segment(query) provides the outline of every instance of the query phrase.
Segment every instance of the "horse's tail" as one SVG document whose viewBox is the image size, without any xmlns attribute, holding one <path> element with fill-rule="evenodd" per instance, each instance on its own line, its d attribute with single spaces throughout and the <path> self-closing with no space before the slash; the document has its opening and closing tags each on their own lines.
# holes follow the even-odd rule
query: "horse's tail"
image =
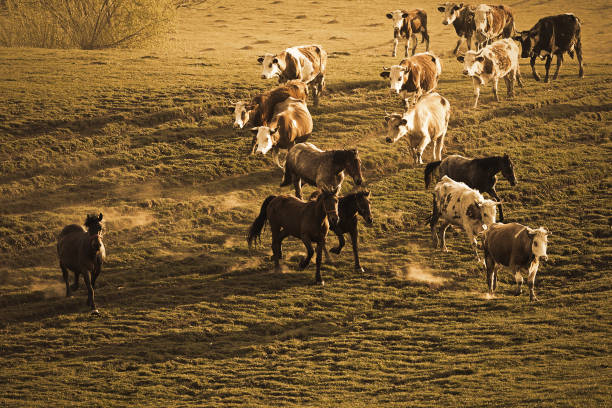
<svg viewBox="0 0 612 408">
<path fill-rule="evenodd" d="M 427 164 L 424 171 L 425 188 L 427 189 L 431 183 L 433 176 L 434 171 L 440 166 L 441 162 L 442 161 L 435 161 Z"/>
<path fill-rule="evenodd" d="M 269 204 L 276 196 L 272 195 L 265 199 L 261 207 L 260 213 L 253 223 L 249 229 L 247 236 L 247 241 L 250 248 L 253 242 L 259 240 L 267 218 L 267 208 Z"/>
</svg>

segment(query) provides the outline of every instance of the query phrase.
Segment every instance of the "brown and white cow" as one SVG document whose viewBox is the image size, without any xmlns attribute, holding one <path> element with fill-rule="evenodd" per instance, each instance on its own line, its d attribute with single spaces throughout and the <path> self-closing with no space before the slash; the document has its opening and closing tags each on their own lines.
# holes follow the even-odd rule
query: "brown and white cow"
<svg viewBox="0 0 612 408">
<path fill-rule="evenodd" d="M 392 55 L 394 58 L 396 55 L 397 46 L 401 38 L 405 40 L 405 56 L 408 57 L 408 50 L 410 46 L 410 41 L 413 40 L 412 55 L 414 55 L 418 42 L 416 35 L 421 33 L 422 37 L 422 42 L 426 42 L 426 51 L 429 51 L 429 44 L 430 42 L 427 30 L 427 16 L 426 11 L 419 9 L 409 11 L 401 10 L 396 10 L 386 14 L 387 18 L 392 19 L 394 31 L 394 43 Z"/>
<path fill-rule="evenodd" d="M 474 16 L 475 6 L 469 5 L 465 5 L 462 3 L 446 2 L 438 7 L 438 11 L 444 14 L 444 17 L 442 23 L 446 25 L 452 24 L 459 38 L 453 53 L 456 55 L 459 48 L 464 39 L 466 40 L 468 50 L 471 49 L 472 38 L 475 30 Z"/>
<path fill-rule="evenodd" d="M 492 5 L 481 4 L 474 10 L 474 19 L 476 34 L 476 41 L 479 49 L 500 38 L 510 38 L 514 33 L 514 18 L 511 9 L 503 5 L 496 6 Z"/>
<path fill-rule="evenodd" d="M 491 81 L 493 84 L 493 92 L 496 99 L 499 103 L 498 90 L 497 90 L 499 78 L 504 78 L 507 88 L 508 97 L 514 97 L 514 81 L 517 80 L 520 87 L 523 86 L 519 70 L 518 55 L 519 54 L 518 47 L 512 39 L 499 40 L 477 52 L 475 51 L 469 51 L 463 56 L 457 57 L 458 61 L 463 62 L 464 66 L 463 74 L 472 77 L 475 97 L 473 108 L 477 107 L 480 91 L 480 87 Z"/>
<path fill-rule="evenodd" d="M 263 126 L 255 127 L 251 129 L 256 136 L 256 151 L 265 155 L 268 151 L 273 150 L 275 163 L 279 168 L 283 168 L 279 161 L 279 149 L 289 149 L 297 143 L 305 142 L 312 132 L 313 126 L 312 118 L 306 104 L 301 100 L 293 98 L 288 98 L 287 100 L 277 105 L 275 109 L 275 113 L 269 124 Z"/>
<path fill-rule="evenodd" d="M 535 279 L 540 259 L 547 260 L 547 237 L 550 233 L 545 229 L 541 227 L 535 230 L 517 223 L 503 224 L 493 224 L 485 234 L 483 245 L 488 284 L 490 293 L 493 293 L 497 285 L 497 278 L 495 270 L 496 263 L 509 268 L 514 273 L 517 286 L 516 296 L 521 294 L 523 279 L 521 271 L 527 272 L 531 301 L 537 300 L 535 293 Z"/>
<path fill-rule="evenodd" d="M 263 65 L 261 77 L 264 79 L 278 78 L 279 83 L 283 83 L 291 80 L 299 80 L 311 86 L 313 94 L 314 106 L 318 105 L 319 97 L 323 90 L 325 85 L 325 73 L 327 61 L 327 52 L 319 45 L 302 46 L 290 47 L 278 54 L 272 54 L 268 53 L 263 56 L 258 57 L 258 62 Z"/>
<path fill-rule="evenodd" d="M 389 143 L 394 143 L 406 135 L 409 142 L 415 165 L 419 164 L 423 164 L 422 157 L 423 152 L 429 143 L 433 141 L 433 156 L 434 160 L 441 160 L 441 155 L 448 126 L 450 115 L 450 104 L 448 100 L 435 92 L 424 96 L 411 108 L 406 111 L 403 115 L 395 113 L 385 117 L 388 131 L 386 141 Z"/>
<path fill-rule="evenodd" d="M 519 36 L 513 38 L 522 44 L 522 58 L 531 57 L 530 63 L 534 77 L 538 82 L 540 78 L 535 69 L 535 62 L 537 57 L 546 58 L 545 66 L 546 70 L 545 82 L 549 81 L 549 72 L 553 54 L 557 56 L 557 67 L 552 80 L 556 79 L 563 61 L 563 54 L 568 53 L 572 59 L 575 51 L 579 64 L 579 77 L 583 79 L 584 75 L 581 41 L 581 26 L 580 21 L 574 14 L 563 14 L 541 18 L 530 30 L 520 32 Z"/>
<path fill-rule="evenodd" d="M 445 241 L 445 233 L 449 225 L 461 227 L 465 232 L 479 262 L 480 258 L 478 253 L 476 236 L 484 231 L 495 222 L 497 202 L 485 199 L 477 190 L 472 189 L 463 183 L 457 182 L 445 175 L 435 187 L 433 194 L 433 211 L 429 219 L 434 247 L 438 247 L 440 234 L 442 251 L 448 252 Z M 441 225 L 437 231 L 436 227 L 439 219 Z"/>
<path fill-rule="evenodd" d="M 391 92 L 397 93 L 403 99 L 406 109 L 410 106 L 408 99 L 409 94 L 413 93 L 412 104 L 416 103 L 419 98 L 424 94 L 432 92 L 437 86 L 442 69 L 440 59 L 431 53 L 427 52 L 414 55 L 401 61 L 399 65 L 395 65 L 389 68 L 383 67 L 383 72 L 379 73 L 381 77 L 390 79 L 390 86 Z"/>
</svg>

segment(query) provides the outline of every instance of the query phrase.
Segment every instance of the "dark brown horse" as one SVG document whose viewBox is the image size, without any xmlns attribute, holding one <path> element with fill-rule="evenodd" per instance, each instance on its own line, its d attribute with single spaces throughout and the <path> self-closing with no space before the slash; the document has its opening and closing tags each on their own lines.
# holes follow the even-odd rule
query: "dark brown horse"
<svg viewBox="0 0 612 408">
<path fill-rule="evenodd" d="M 276 271 L 280 270 L 280 260 L 282 256 L 282 242 L 284 238 L 291 236 L 301 239 L 307 249 L 307 255 L 299 264 L 299 269 L 305 269 L 309 264 L 314 253 L 312 242 L 316 243 L 316 268 L 315 283 L 323 285 L 320 272 L 322 253 L 325 247 L 325 241 L 330 225 L 335 226 L 338 221 L 338 199 L 336 190 L 324 191 L 314 200 L 306 202 L 289 195 L 269 196 L 262 204 L 259 216 L 255 220 L 249 229 L 247 237 L 247 241 L 250 247 L 254 241 L 259 239 L 265 223 L 269 222 L 272 234 L 272 243 L 273 257 Z"/>
<path fill-rule="evenodd" d="M 352 177 L 356 185 L 361 185 L 363 181 L 361 169 L 361 162 L 357 149 L 330 150 L 324 151 L 309 143 L 299 143 L 289 150 L 285 165 L 284 179 L 279 186 L 287 186 L 293 182 L 296 196 L 302 199 L 302 182 L 315 186 L 323 190 L 340 190 L 345 171 Z"/>
<path fill-rule="evenodd" d="M 352 193 L 339 198 L 338 208 L 339 220 L 335 226 L 329 228 L 337 235 L 339 242 L 338 246 L 329 250 L 336 254 L 340 253 L 346 242 L 344 238 L 344 233 L 349 233 L 351 240 L 353 250 L 355 266 L 354 267 L 356 271 L 365 272 L 360 263 L 358 249 L 358 227 L 357 229 L 358 219 L 357 214 L 361 215 L 365 221 L 367 226 L 371 226 L 373 223 L 369 199 L 371 191 L 366 190 L 355 193 Z M 311 195 L 311 199 L 317 198 L 319 192 L 317 191 Z"/>
<path fill-rule="evenodd" d="M 58 239 L 57 248 L 59 258 L 60 266 L 66 286 L 66 297 L 71 296 L 71 291 L 77 290 L 79 286 L 79 275 L 82 274 L 88 290 L 88 296 L 87 305 L 91 307 L 92 313 L 98 314 L 95 304 L 94 295 L 94 289 L 96 280 L 100 273 L 102 264 L 105 258 L 105 248 L 102 241 L 101 231 L 102 227 L 101 223 L 103 216 L 100 212 L 99 216 L 93 215 L 88 215 L 85 222 L 86 231 L 82 226 L 75 224 L 69 225 L 63 228 Z M 74 271 L 75 279 L 73 286 L 69 284 L 69 270 Z"/>
<path fill-rule="evenodd" d="M 495 156 L 476 159 L 472 159 L 457 155 L 451 155 L 440 161 L 435 161 L 428 164 L 424 171 L 425 185 L 427 189 L 432 181 L 435 170 L 439 167 L 439 177 L 446 175 L 458 182 L 462 182 L 482 193 L 486 193 L 490 195 L 498 201 L 501 201 L 495 189 L 497 179 L 495 175 L 501 171 L 503 177 L 507 179 L 511 186 L 514 186 L 517 182 L 514 171 L 514 166 L 507 153 L 503 156 Z M 504 221 L 503 212 L 501 203 L 499 203 L 500 221 Z"/>
</svg>

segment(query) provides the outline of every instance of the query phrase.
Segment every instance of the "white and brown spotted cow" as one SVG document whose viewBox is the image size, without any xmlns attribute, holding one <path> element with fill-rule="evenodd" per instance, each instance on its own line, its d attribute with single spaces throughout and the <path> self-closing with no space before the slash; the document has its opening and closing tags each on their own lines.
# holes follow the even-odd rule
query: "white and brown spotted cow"
<svg viewBox="0 0 612 408">
<path fill-rule="evenodd" d="M 394 31 L 394 43 L 392 55 L 394 58 L 396 55 L 397 45 L 401 39 L 405 39 L 405 56 L 408 57 L 408 50 L 410 46 L 410 41 L 413 40 L 412 55 L 414 55 L 418 42 L 416 35 L 421 33 L 422 37 L 422 42 L 426 42 L 426 51 L 429 51 L 429 46 L 430 42 L 427 30 L 427 16 L 426 11 L 419 9 L 409 11 L 401 10 L 396 10 L 386 14 L 387 18 L 392 19 Z"/>
<path fill-rule="evenodd" d="M 255 127 L 251 129 L 256 136 L 256 152 L 261 153 L 265 155 L 268 151 L 272 150 L 274 154 L 274 159 L 277 166 L 283 168 L 279 161 L 279 149 L 289 149 L 297 143 L 305 142 L 309 137 L 312 132 L 313 127 L 313 123 L 311 115 L 305 103 L 301 100 L 293 98 L 289 98 L 276 106 L 275 113 L 268 126 Z"/>
<path fill-rule="evenodd" d="M 518 61 L 519 55 L 518 47 L 512 39 L 499 40 L 477 52 L 475 51 L 469 51 L 463 56 L 457 57 L 458 61 L 463 62 L 464 66 L 463 74 L 472 77 L 475 97 L 473 108 L 477 107 L 480 91 L 480 87 L 491 81 L 493 84 L 493 92 L 496 100 L 499 101 L 498 92 L 498 82 L 500 78 L 504 78 L 507 88 L 508 97 L 514 97 L 514 81 L 517 80 L 520 87 L 523 86 L 520 74 Z"/>
<path fill-rule="evenodd" d="M 290 47 L 278 54 L 272 54 L 268 53 L 263 56 L 258 57 L 258 62 L 263 65 L 261 77 L 264 79 L 278 78 L 279 83 L 283 83 L 291 80 L 299 80 L 311 86 L 314 100 L 314 106 L 318 105 L 319 97 L 323 90 L 325 85 L 325 73 L 327 61 L 327 52 L 319 45 L 302 46 Z"/>
<path fill-rule="evenodd" d="M 476 41 L 479 49 L 500 38 L 510 38 L 514 33 L 514 18 L 511 9 L 503 5 L 496 6 L 492 5 L 481 4 L 474 10 L 474 19 L 476 35 Z"/>
<path fill-rule="evenodd" d="M 459 38 L 453 53 L 456 55 L 459 48 L 464 39 L 466 40 L 468 50 L 470 50 L 472 45 L 472 40 L 475 29 L 474 16 L 475 6 L 469 5 L 462 3 L 446 2 L 438 7 L 438 11 L 444 14 L 442 24 L 447 25 L 452 24 Z"/>
<path fill-rule="evenodd" d="M 391 68 L 383 67 L 383 72 L 379 73 L 381 77 L 390 79 L 390 86 L 391 92 L 397 93 L 402 99 L 406 108 L 410 107 L 409 94 L 413 93 L 412 103 L 415 104 L 422 95 L 432 92 L 437 86 L 442 69 L 440 59 L 431 53 L 427 52 L 414 55 L 401 61 L 399 65 L 393 65 Z"/>
<path fill-rule="evenodd" d="M 519 36 L 514 37 L 515 40 L 520 41 L 522 48 L 521 58 L 531 57 L 530 63 L 534 77 L 538 82 L 540 78 L 535 69 L 535 62 L 537 57 L 546 58 L 545 66 L 546 70 L 545 82 L 549 81 L 549 72 L 553 54 L 557 56 L 557 67 L 552 80 L 556 79 L 563 61 L 563 54 L 568 53 L 572 59 L 575 51 L 579 64 L 579 77 L 583 79 L 584 75 L 581 41 L 581 26 L 580 21 L 574 14 L 563 14 L 541 18 L 530 30 L 521 32 Z"/>
<path fill-rule="evenodd" d="M 395 113 L 385 117 L 388 132 L 385 140 L 389 143 L 394 143 L 404 136 L 408 139 L 415 165 L 419 164 L 423 164 L 422 157 L 423 152 L 429 143 L 433 141 L 433 150 L 432 154 L 434 160 L 441 160 L 441 155 L 444 144 L 445 136 L 447 132 L 450 115 L 450 104 L 448 100 L 435 92 L 424 96 L 411 108 L 406 111 L 403 115 Z"/>
<path fill-rule="evenodd" d="M 476 236 L 484 231 L 495 222 L 497 202 L 486 199 L 476 190 L 472 189 L 463 183 L 457 182 L 445 175 L 435 187 L 433 194 L 433 211 L 429 219 L 434 247 L 438 248 L 439 238 L 441 234 L 441 247 L 443 251 L 448 252 L 445 241 L 445 233 L 449 225 L 461 227 L 465 232 L 479 262 L 480 258 L 478 253 Z M 436 229 L 439 220 L 440 228 Z"/>
<path fill-rule="evenodd" d="M 514 273 L 517 286 L 516 296 L 520 295 L 523 282 L 521 271 L 527 272 L 531 301 L 537 300 L 535 293 L 535 279 L 540 259 L 547 260 L 547 242 L 548 231 L 541 227 L 535 230 L 517 223 L 503 224 L 493 224 L 485 234 L 483 245 L 488 284 L 490 293 L 493 293 L 497 285 L 497 278 L 495 270 L 496 263 L 509 268 Z"/>
</svg>

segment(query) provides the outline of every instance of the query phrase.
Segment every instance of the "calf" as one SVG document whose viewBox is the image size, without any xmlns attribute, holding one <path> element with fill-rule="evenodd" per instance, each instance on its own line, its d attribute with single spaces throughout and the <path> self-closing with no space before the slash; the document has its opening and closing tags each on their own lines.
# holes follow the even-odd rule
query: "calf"
<svg viewBox="0 0 612 408">
<path fill-rule="evenodd" d="M 323 91 L 325 83 L 325 72 L 327 60 L 327 53 L 320 45 L 307 45 L 288 48 L 277 55 L 268 53 L 263 56 L 258 57 L 258 61 L 263 67 L 261 77 L 267 79 L 278 77 L 279 83 L 284 83 L 290 80 L 299 80 L 311 86 L 313 93 L 314 105 L 317 106 L 319 102 L 319 96 Z"/>
<path fill-rule="evenodd" d="M 495 222 L 497 202 L 485 199 L 479 192 L 470 188 L 465 184 L 453 180 L 445 175 L 435 187 L 433 195 L 433 211 L 429 219 L 433 240 L 434 248 L 438 247 L 440 234 L 442 251 L 448 252 L 445 241 L 445 233 L 449 225 L 453 225 L 463 228 L 479 262 L 481 261 L 478 253 L 476 236 L 486 229 Z M 440 219 L 441 223 L 438 231 L 435 227 Z"/>
<path fill-rule="evenodd" d="M 537 300 L 535 293 L 535 280 L 540 258 L 547 260 L 547 241 L 548 231 L 541 227 L 535 230 L 517 223 L 508 224 L 493 224 L 485 234 L 483 245 L 488 284 L 490 293 L 493 293 L 497 285 L 497 279 L 495 268 L 497 263 L 509 268 L 514 273 L 517 286 L 516 296 L 521 294 L 523 279 L 521 270 L 528 272 L 528 281 L 531 301 Z"/>
<path fill-rule="evenodd" d="M 477 52 L 473 51 L 469 51 L 463 56 L 456 57 L 459 61 L 464 63 L 464 74 L 472 77 L 473 81 L 475 98 L 473 108 L 477 107 L 480 91 L 480 87 L 490 81 L 493 81 L 493 92 L 496 100 L 499 102 L 497 89 L 499 79 L 503 77 L 506 83 L 508 97 L 514 97 L 514 80 L 518 80 L 519 87 L 523 86 L 519 70 L 518 55 L 518 47 L 512 39 L 504 39 L 495 42 L 481 50 Z"/>
<path fill-rule="evenodd" d="M 556 80 L 563 61 L 563 54 L 566 53 L 573 59 L 575 51 L 579 64 L 579 77 L 584 78 L 583 63 L 580 32 L 581 28 L 580 20 L 574 14 L 563 14 L 542 18 L 529 30 L 520 32 L 514 39 L 520 42 L 522 46 L 522 52 L 521 57 L 525 58 L 530 57 L 530 63 L 534 77 L 538 82 L 540 78 L 535 69 L 535 62 L 537 57 L 546 58 L 545 66 L 546 70 L 545 82 L 549 81 L 549 72 L 553 54 L 557 56 L 557 67 L 552 80 Z"/>
<path fill-rule="evenodd" d="M 500 38 L 510 38 L 514 33 L 514 20 L 512 10 L 503 5 L 493 6 L 482 4 L 475 9 L 474 16 L 477 43 L 479 50 L 483 46 L 490 42 Z"/>
<path fill-rule="evenodd" d="M 449 101 L 437 93 L 431 93 L 422 98 L 410 109 L 406 111 L 403 115 L 397 114 L 386 115 L 385 120 L 387 125 L 388 133 L 386 140 L 389 143 L 393 143 L 408 134 L 409 141 L 415 164 L 423 164 L 422 157 L 423 151 L 432 140 L 433 142 L 433 156 L 434 160 L 441 160 L 441 154 L 450 116 L 450 105 Z"/>
<path fill-rule="evenodd" d="M 287 100 L 281 103 L 276 106 L 275 113 L 268 126 L 264 125 L 250 129 L 256 134 L 257 151 L 265 155 L 269 150 L 273 149 L 275 164 L 281 168 L 284 168 L 279 162 L 279 149 L 290 149 L 294 144 L 306 141 L 312 132 L 313 126 L 312 118 L 306 105 L 303 101 L 289 97 Z"/>
<path fill-rule="evenodd" d="M 472 37 L 475 30 L 474 13 L 476 7 L 469 5 L 464 5 L 464 3 L 459 3 L 447 2 L 437 8 L 444 16 L 442 23 L 446 25 L 452 24 L 459 38 L 453 53 L 455 56 L 463 40 L 466 40 L 468 50 L 471 50 Z"/>
<path fill-rule="evenodd" d="M 425 93 L 430 93 L 436 88 L 441 72 L 441 64 L 439 58 L 428 52 L 414 55 L 401 61 L 399 65 L 395 65 L 389 68 L 383 67 L 383 71 L 379 76 L 390 79 L 390 90 L 401 96 L 407 109 L 410 105 L 408 98 L 408 94 L 413 93 L 413 104 Z"/>
<path fill-rule="evenodd" d="M 429 51 L 429 36 L 427 32 L 427 15 L 424 10 L 416 9 L 411 11 L 397 10 L 387 13 L 386 17 L 393 20 L 394 34 L 394 43 L 392 55 L 394 58 L 396 55 L 396 50 L 400 39 L 405 39 L 405 56 L 408 57 L 408 51 L 411 38 L 413 42 L 412 55 L 414 55 L 418 42 L 416 35 L 421 32 L 422 38 L 422 42 L 426 42 L 426 51 Z"/>
</svg>

